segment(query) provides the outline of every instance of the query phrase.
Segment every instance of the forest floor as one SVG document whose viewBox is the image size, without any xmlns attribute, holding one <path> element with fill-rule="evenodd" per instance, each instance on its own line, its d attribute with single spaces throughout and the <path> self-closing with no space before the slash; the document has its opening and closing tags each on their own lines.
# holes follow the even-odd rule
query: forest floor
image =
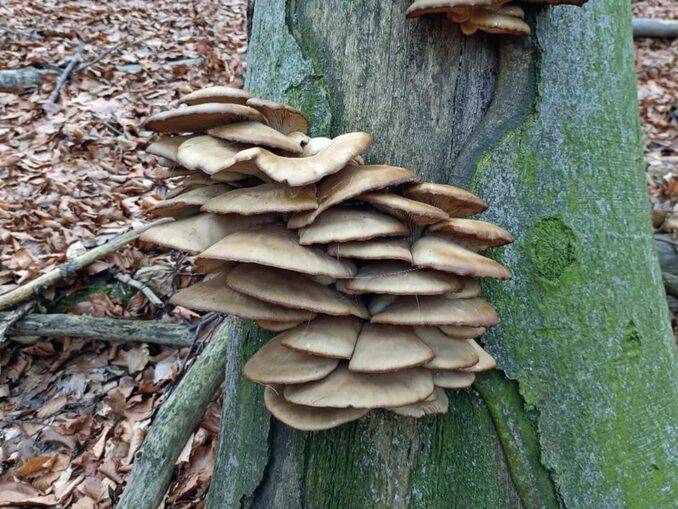
<svg viewBox="0 0 678 509">
<path fill-rule="evenodd" d="M 242 58 L 245 48 L 245 0 L 155 0 L 152 10 L 142 1 L 45 0 L 38 3 L 5 0 L 0 6 L 0 70 L 29 66 L 56 71 L 20 93 L 0 91 L 0 294 L 30 280 L 69 258 L 147 219 L 146 211 L 163 196 L 172 178 L 140 150 L 148 141 L 137 130 L 139 119 L 187 91 L 213 83 L 241 85 L 245 69 Z M 124 487 L 133 459 L 156 411 L 180 379 L 206 338 L 198 337 L 196 350 L 58 338 L 22 338 L 22 343 L 6 343 L 0 350 L 0 508 L 11 500 L 37 506 L 86 508 L 114 506 Z M 185 309 L 171 306 L 156 310 L 143 295 L 111 279 L 117 273 L 143 278 L 163 299 L 168 292 L 167 278 L 177 276 L 177 287 L 187 286 L 192 279 L 190 259 L 136 243 L 94 264 L 84 273 L 46 291 L 39 305 L 41 310 L 126 318 L 194 321 L 199 317 Z M 646 153 L 647 181 L 656 229 L 672 233 L 678 226 L 678 40 L 644 40 L 636 42 L 640 105 Z M 202 507 L 214 462 L 220 407 L 219 395 L 215 397 L 180 457 L 164 505 L 175 508 Z M 81 64 L 91 64 L 71 76 L 56 105 L 46 103 L 63 66 L 79 51 L 78 39 L 83 42 Z M 634 1 L 635 16 L 665 18 L 675 17 L 673 0 Z"/>
</svg>

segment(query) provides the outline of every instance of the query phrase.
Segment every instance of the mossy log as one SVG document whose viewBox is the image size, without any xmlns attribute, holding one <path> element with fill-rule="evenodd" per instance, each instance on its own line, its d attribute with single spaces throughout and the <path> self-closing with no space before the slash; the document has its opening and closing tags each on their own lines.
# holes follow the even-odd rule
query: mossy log
<svg viewBox="0 0 678 509">
<path fill-rule="evenodd" d="M 378 2 L 331 0 L 257 0 L 254 6 L 247 87 L 256 94 L 291 103 L 309 114 L 315 135 L 333 135 L 352 130 L 368 130 L 376 139 L 367 161 L 406 166 L 428 179 L 472 188 L 492 206 L 484 218 L 508 229 L 517 239 L 513 245 L 493 253 L 514 272 L 514 281 L 484 284 L 484 293 L 496 306 L 503 322 L 483 338 L 486 348 L 498 359 L 498 371 L 480 377 L 472 390 L 451 393 L 448 415 L 416 421 L 380 412 L 327 433 L 297 433 L 276 421 L 262 423 L 262 398 L 243 398 L 244 393 L 260 395 L 236 375 L 224 408 L 239 409 L 222 429 L 221 447 L 207 507 L 304 508 L 474 508 L 565 507 L 570 508 L 673 507 L 678 499 L 678 362 L 650 226 L 643 176 L 629 2 L 594 0 L 580 8 L 572 6 L 528 6 L 530 38 L 462 37 L 456 25 L 441 15 L 405 20 L 409 0 Z"/>
</svg>

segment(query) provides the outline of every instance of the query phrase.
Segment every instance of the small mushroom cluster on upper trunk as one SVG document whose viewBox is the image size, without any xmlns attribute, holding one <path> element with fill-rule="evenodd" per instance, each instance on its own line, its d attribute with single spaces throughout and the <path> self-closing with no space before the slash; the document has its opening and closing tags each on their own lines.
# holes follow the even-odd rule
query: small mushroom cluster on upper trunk
<svg viewBox="0 0 678 509">
<path fill-rule="evenodd" d="M 146 149 L 186 172 L 185 183 L 169 198 L 155 207 L 155 214 L 177 217 L 177 221 L 150 229 L 141 239 L 196 254 L 196 269 L 207 274 L 203 281 L 176 293 L 171 302 L 191 309 L 232 314 L 256 321 L 264 329 L 279 332 L 245 364 L 244 376 L 265 387 L 265 403 L 272 415 L 300 430 L 323 430 L 348 422 L 379 408 L 414 417 L 447 412 L 448 401 L 444 390 L 470 387 L 477 372 L 494 368 L 496 362 L 474 340 L 499 321 L 493 308 L 480 297 L 479 277 L 510 279 L 509 270 L 477 252 L 513 241 L 510 234 L 496 225 L 467 218 L 487 208 L 476 195 L 452 186 L 422 182 L 408 169 L 386 165 L 364 165 L 362 157 L 373 140 L 364 132 L 347 133 L 332 139 L 306 137 L 307 121 L 299 111 L 222 86 L 193 92 L 182 99 L 186 106 L 151 116 L 144 128 L 164 134 Z"/>
<path fill-rule="evenodd" d="M 415 0 L 406 12 L 406 17 L 411 18 L 431 14 L 446 14 L 449 19 L 459 24 L 462 32 L 466 35 L 471 35 L 479 31 L 496 34 L 521 35 L 530 34 L 530 28 L 524 20 L 525 14 L 522 8 L 508 0 Z M 519 0 L 525 3 L 569 4 L 576 5 L 582 5 L 588 0 Z"/>
</svg>

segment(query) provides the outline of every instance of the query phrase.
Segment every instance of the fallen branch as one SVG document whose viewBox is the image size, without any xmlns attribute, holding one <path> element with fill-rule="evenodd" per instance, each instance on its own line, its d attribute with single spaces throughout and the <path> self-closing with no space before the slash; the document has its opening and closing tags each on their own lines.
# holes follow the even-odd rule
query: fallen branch
<svg viewBox="0 0 678 509">
<path fill-rule="evenodd" d="M 633 18 L 633 36 L 639 38 L 645 37 L 662 38 L 673 38 L 678 37 L 678 20 L 669 20 L 645 18 Z"/>
<path fill-rule="evenodd" d="M 76 52 L 66 67 L 61 74 L 58 80 L 55 88 L 50 95 L 46 104 L 54 104 L 58 101 L 61 90 L 78 63 L 81 61 L 84 46 L 81 41 Z"/>
<path fill-rule="evenodd" d="M 163 307 L 164 305 L 163 301 L 157 296 L 149 286 L 126 275 L 122 274 L 115 274 L 114 278 L 119 281 L 132 287 L 142 292 L 147 299 L 153 306 L 158 307 Z"/>
<path fill-rule="evenodd" d="M 33 302 L 29 302 L 8 313 L 4 313 L 0 314 L 0 347 L 5 342 L 8 331 L 12 326 L 32 310 L 34 304 Z"/>
<path fill-rule="evenodd" d="M 156 509 L 162 501 L 171 479 L 176 461 L 203 414 L 216 389 L 224 380 L 224 367 L 226 348 L 230 341 L 237 341 L 235 319 L 229 318 L 219 326 L 208 345 L 160 409 L 140 450 L 136 453 L 131 474 L 127 485 L 118 504 L 116 509 Z"/>
<path fill-rule="evenodd" d="M 92 59 L 84 63 L 72 72 L 77 73 L 81 72 L 84 70 L 101 61 L 102 59 L 120 49 L 124 46 L 128 44 L 128 41 L 121 41 L 121 42 L 110 48 L 100 53 Z"/>
<path fill-rule="evenodd" d="M 16 336 L 65 336 L 107 341 L 143 342 L 176 347 L 191 346 L 193 336 L 190 327 L 181 324 L 167 323 L 151 320 L 125 320 L 103 317 L 97 317 L 61 314 L 39 314 L 31 313 L 13 322 L 7 329 L 6 333 L 7 337 Z M 0 324 L 11 317 L 15 312 L 0 313 Z"/>
<path fill-rule="evenodd" d="M 678 297 L 678 275 L 671 274 L 664 272 L 662 274 L 662 279 L 667 293 L 673 295 L 674 297 Z"/>
<path fill-rule="evenodd" d="M 30 282 L 0 296 L 0 310 L 6 309 L 25 301 L 60 280 L 72 275 L 85 267 L 138 238 L 141 234 L 150 228 L 158 225 L 173 221 L 171 218 L 165 218 L 142 226 L 120 235 L 102 245 L 72 259 Z"/>
</svg>

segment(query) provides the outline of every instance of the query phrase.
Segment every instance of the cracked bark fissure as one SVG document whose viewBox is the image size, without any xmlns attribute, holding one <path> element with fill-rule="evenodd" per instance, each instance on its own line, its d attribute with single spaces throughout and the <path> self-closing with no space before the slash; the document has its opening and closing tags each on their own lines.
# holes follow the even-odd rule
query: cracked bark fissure
<svg viewBox="0 0 678 509">
<path fill-rule="evenodd" d="M 407 21 L 403 15 L 409 1 L 257 0 L 254 8 L 247 87 L 255 93 L 300 107 L 310 116 L 314 134 L 336 134 L 357 129 L 371 131 L 376 139 L 367 160 L 405 166 L 429 180 L 469 185 L 492 205 L 485 218 L 506 228 L 516 236 L 516 244 L 493 253 L 514 271 L 514 281 L 484 284 L 484 293 L 497 307 L 503 323 L 484 338 L 488 350 L 497 358 L 500 371 L 480 378 L 475 390 L 450 393 L 450 413 L 416 422 L 377 411 L 357 423 L 324 433 L 300 434 L 277 422 L 265 427 L 262 399 L 237 399 L 240 411 L 223 423 L 218 465 L 207 507 L 397 507 L 565 507 L 569 508 L 670 507 L 678 496 L 673 482 L 678 476 L 678 378 L 674 348 L 647 218 L 637 114 L 629 5 L 611 0 L 592 0 L 584 7 L 530 7 L 527 14 L 534 33 L 529 39 L 502 39 L 479 35 L 464 40 L 453 23 L 436 16 Z"/>
</svg>

